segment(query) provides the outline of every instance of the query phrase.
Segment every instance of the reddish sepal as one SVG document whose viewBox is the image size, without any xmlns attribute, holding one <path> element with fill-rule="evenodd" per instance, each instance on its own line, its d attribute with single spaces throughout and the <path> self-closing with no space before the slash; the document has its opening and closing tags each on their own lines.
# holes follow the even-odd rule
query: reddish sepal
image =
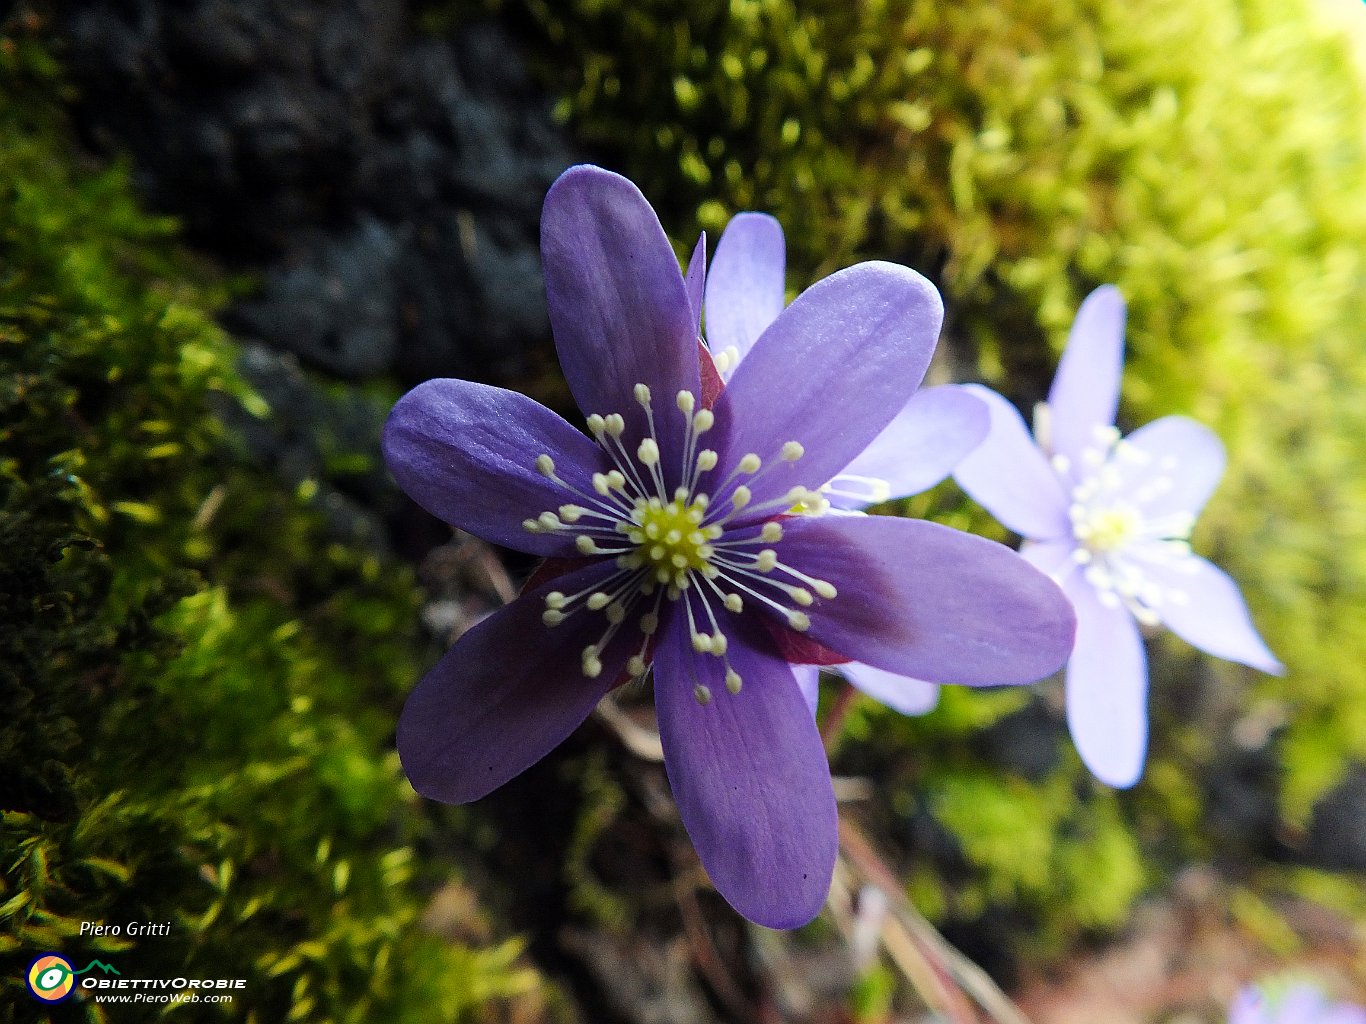
<svg viewBox="0 0 1366 1024">
<path fill-rule="evenodd" d="M 792 664 L 808 664 L 822 666 L 829 666 L 849 663 L 852 659 L 828 648 L 806 635 L 795 631 L 763 615 L 761 619 L 782 658 Z"/>
<path fill-rule="evenodd" d="M 712 409 L 725 387 L 724 383 L 717 370 L 709 349 L 699 341 L 699 365 L 701 376 L 701 406 L 706 409 Z"/>
</svg>

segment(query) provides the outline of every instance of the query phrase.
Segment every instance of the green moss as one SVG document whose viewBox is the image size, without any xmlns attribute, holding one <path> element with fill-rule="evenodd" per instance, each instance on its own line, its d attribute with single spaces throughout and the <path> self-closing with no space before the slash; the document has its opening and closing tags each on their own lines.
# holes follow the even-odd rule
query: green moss
<svg viewBox="0 0 1366 1024">
<path fill-rule="evenodd" d="M 482 1020 L 488 1002 L 522 997 L 539 986 L 516 941 L 491 941 L 483 948 L 438 939 L 418 926 L 423 905 L 412 842 L 425 829 L 390 743 L 399 702 L 418 672 L 416 596 L 410 572 L 332 537 L 320 509 L 247 462 L 212 410 L 228 403 L 267 412 L 233 372 L 234 348 L 211 319 L 219 291 L 173 244 L 173 224 L 138 210 L 124 168 L 86 168 L 72 147 L 60 110 L 62 80 L 34 37 L 14 31 L 0 40 L 0 360 L 0 795 L 0 1020 L 29 1017 L 39 1008 L 22 990 L 27 963 L 46 949 L 107 960 L 131 977 L 234 977 L 248 982 L 235 1004 L 150 1008 L 185 1020 L 335 1021 Z M 170 937 L 80 936 L 82 923 L 170 922 Z M 108 1019 L 98 1003 L 79 999 L 74 1014 L 92 1022 Z M 428 868 L 444 876 L 454 866 L 436 860 Z"/>
<path fill-rule="evenodd" d="M 961 373 L 982 376 L 1022 403 L 1041 398 L 1079 299 L 1098 282 L 1116 281 L 1131 303 L 1122 421 L 1133 425 L 1170 412 L 1190 413 L 1215 427 L 1230 449 L 1229 469 L 1195 540 L 1240 581 L 1259 626 L 1291 672 L 1279 680 L 1220 662 L 1209 669 L 1228 706 L 1268 703 L 1284 709 L 1282 814 L 1301 824 L 1316 799 L 1366 747 L 1366 680 L 1356 663 L 1366 644 L 1366 475 L 1359 452 L 1366 429 L 1366 366 L 1358 356 L 1366 295 L 1361 239 L 1366 236 L 1366 105 L 1359 66 L 1337 29 L 1320 23 L 1311 0 L 1205 0 L 1189 4 L 1007 0 L 1003 2 L 702 0 L 683 11 L 661 0 L 489 0 L 543 44 L 543 72 L 563 96 L 558 110 L 591 150 L 638 182 L 681 244 L 746 207 L 773 212 L 788 230 L 790 283 L 799 286 L 862 257 L 901 259 L 937 279 L 950 308 L 946 342 Z M 1195 681 L 1175 641 L 1154 645 L 1157 716 L 1149 781 L 1121 815 L 1102 800 L 1080 843 L 1061 837 L 1042 877 L 1016 859 L 1042 842 L 1040 818 L 1016 815 L 1017 848 L 986 842 L 992 823 L 942 802 L 987 892 L 1008 902 L 1055 885 L 1076 895 L 1040 912 L 1059 920 L 1092 900 L 1094 923 L 1119 921 L 1139 881 L 1121 832 L 1137 822 L 1154 861 L 1212 852 L 1202 834 L 1202 780 L 1216 737 L 1193 735 L 1188 712 Z M 1004 810 L 1017 800 L 1037 809 L 1049 788 L 974 773 L 985 762 L 976 754 L 961 763 L 980 806 Z M 958 728 L 942 713 L 906 731 L 877 718 L 879 753 L 903 737 L 929 762 Z M 1087 882 L 1077 867 L 1091 851 L 1114 867 L 1106 881 Z M 937 502 L 937 515 L 990 530 L 985 516 Z"/>
</svg>

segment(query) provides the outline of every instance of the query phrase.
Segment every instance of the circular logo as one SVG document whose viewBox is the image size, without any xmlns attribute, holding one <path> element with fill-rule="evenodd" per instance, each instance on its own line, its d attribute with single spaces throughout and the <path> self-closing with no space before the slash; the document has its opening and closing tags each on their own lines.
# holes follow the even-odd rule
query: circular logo
<svg viewBox="0 0 1366 1024">
<path fill-rule="evenodd" d="M 40 956 L 31 964 L 27 974 L 27 983 L 30 993 L 37 999 L 48 1002 L 56 1002 L 67 998 L 75 988 L 75 973 L 72 964 L 61 955 L 54 953 L 47 953 Z"/>
</svg>

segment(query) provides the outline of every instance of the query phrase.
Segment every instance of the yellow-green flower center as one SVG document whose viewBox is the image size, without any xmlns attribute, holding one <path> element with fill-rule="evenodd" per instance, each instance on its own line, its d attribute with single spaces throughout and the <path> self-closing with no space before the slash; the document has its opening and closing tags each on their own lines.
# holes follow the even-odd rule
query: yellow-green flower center
<svg viewBox="0 0 1366 1024">
<path fill-rule="evenodd" d="M 1076 532 L 1086 546 L 1096 552 L 1108 552 L 1121 549 L 1136 539 L 1143 533 L 1144 519 L 1140 511 L 1130 504 L 1117 504 L 1090 512 Z"/>
<path fill-rule="evenodd" d="M 657 497 L 638 500 L 631 516 L 632 524 L 626 530 L 627 540 L 636 545 L 642 562 L 660 582 L 666 582 L 690 571 L 702 572 L 707 568 L 713 549 L 709 542 L 720 536 L 723 531 L 719 526 L 703 526 L 707 505 L 705 498 L 700 496 L 690 502 L 678 496 L 666 504 Z"/>
</svg>

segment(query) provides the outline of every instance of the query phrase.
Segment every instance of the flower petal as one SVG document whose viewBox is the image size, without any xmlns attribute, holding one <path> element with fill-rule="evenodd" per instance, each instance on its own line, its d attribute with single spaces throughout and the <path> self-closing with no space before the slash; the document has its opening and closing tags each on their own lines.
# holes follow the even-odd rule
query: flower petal
<svg viewBox="0 0 1366 1024">
<path fill-rule="evenodd" d="M 985 439 L 990 427 L 990 412 L 982 400 L 961 387 L 941 386 L 917 391 L 882 433 L 830 483 L 829 501 L 838 508 L 853 509 L 871 504 L 871 500 L 860 500 L 841 490 L 855 494 L 866 492 L 867 484 L 848 477 L 862 477 L 888 484 L 887 497 L 903 497 L 919 493 L 940 482 Z"/>
<path fill-rule="evenodd" d="M 1266 1002 L 1260 992 L 1251 986 L 1246 986 L 1240 990 L 1231 1007 L 1227 1024 L 1269 1024 L 1264 1012 Z"/>
<path fill-rule="evenodd" d="M 816 715 L 819 701 L 819 688 L 820 666 L 804 664 L 793 664 L 789 666 L 795 677 L 799 687 L 813 717 Z"/>
<path fill-rule="evenodd" d="M 676 257 L 651 207 L 631 181 L 597 167 L 582 165 L 568 169 L 550 188 L 542 210 L 541 243 L 549 313 L 561 366 L 578 406 L 586 415 L 618 413 L 626 418 L 628 450 L 647 432 L 645 413 L 633 398 L 636 383 L 644 383 L 653 391 L 660 448 L 666 452 L 682 451 L 683 423 L 673 404 L 680 389 L 700 395 L 696 334 L 687 291 Z M 668 459 L 667 474 L 678 472 Z"/>
<path fill-rule="evenodd" d="M 742 358 L 783 309 L 785 297 L 785 248 L 783 232 L 777 220 L 765 214 L 745 212 L 731 219 L 719 240 L 706 286 L 705 306 L 707 339 L 712 352 L 718 354 L 733 346 Z"/>
<path fill-rule="evenodd" d="M 818 489 L 864 450 L 909 400 L 923 376 L 936 342 L 943 311 L 939 295 L 928 281 L 911 269 L 887 263 L 863 263 L 827 277 L 800 295 L 762 334 L 716 403 L 716 419 L 724 465 L 732 465 L 747 453 L 757 453 L 766 465 L 757 478 L 747 482 L 757 502 L 780 497 L 795 485 Z M 781 462 L 778 454 L 789 441 L 801 443 L 806 453 L 795 462 Z"/>
<path fill-rule="evenodd" d="M 1149 461 L 1130 489 L 1135 496 L 1145 489 L 1151 491 L 1141 502 L 1146 519 L 1171 514 L 1198 515 L 1217 486 L 1225 467 L 1226 456 L 1223 444 L 1214 432 L 1201 423 L 1182 416 L 1167 416 L 1151 422 L 1135 431 L 1125 439 L 1127 444 L 1149 456 Z"/>
<path fill-rule="evenodd" d="M 706 278 L 706 233 L 702 232 L 691 256 L 685 278 L 685 282 L 695 335 L 700 337 L 703 302 L 704 283 Z"/>
<path fill-rule="evenodd" d="M 655 658 L 655 696 L 668 776 L 683 822 L 715 887 L 738 912 L 754 922 L 772 928 L 795 928 L 819 914 L 828 893 L 838 846 L 836 806 L 824 749 L 812 714 L 787 663 L 751 641 L 733 617 L 727 631 L 734 640 L 727 657 L 744 682 L 740 694 L 727 692 L 721 658 L 696 654 L 689 643 L 685 616 L 674 615 L 662 636 Z M 694 698 L 694 685 L 708 686 L 711 699 L 704 707 Z"/>
<path fill-rule="evenodd" d="M 987 402 L 991 417 L 990 432 L 986 440 L 962 461 L 953 472 L 956 482 L 974 499 L 1010 530 L 1026 538 L 1049 539 L 1070 535 L 1071 527 L 1067 515 L 1068 499 L 1057 476 L 1031 437 L 1018 411 L 1000 395 L 984 387 L 968 384 L 965 389 Z"/>
<path fill-rule="evenodd" d="M 1118 289 L 1106 284 L 1090 293 L 1079 308 L 1049 394 L 1052 451 L 1063 454 L 1075 462 L 1084 448 L 1094 443 L 1094 428 L 1113 426 L 1117 412 L 1124 353 L 1125 303 Z"/>
<path fill-rule="evenodd" d="M 916 716 L 928 713 L 936 707 L 939 697 L 939 686 L 916 678 L 900 675 L 857 662 L 840 665 L 835 670 L 847 678 L 857 689 L 895 711 L 907 716 Z"/>
<path fill-rule="evenodd" d="M 1047 541 L 1026 541 L 1019 550 L 1020 556 L 1056 581 L 1060 581 L 1077 568 L 1078 563 L 1074 560 L 1073 555 L 1077 547 L 1076 542 L 1070 539 Z"/>
<path fill-rule="evenodd" d="M 470 629 L 422 680 L 407 700 L 399 722 L 397 744 L 405 772 L 416 791 L 429 798 L 456 804 L 476 800 L 522 772 L 563 741 L 586 717 L 618 679 L 636 638 L 618 639 L 602 654 L 603 669 L 595 679 L 583 676 L 580 663 L 581 650 L 602 636 L 605 625 L 602 616 L 579 612 L 552 629 L 542 624 L 543 597 L 552 590 L 578 590 L 609 577 L 616 567 L 604 561 L 548 583 L 519 598 Z"/>
<path fill-rule="evenodd" d="M 1077 643 L 1066 670 L 1066 705 L 1069 730 L 1083 762 L 1097 778 L 1115 788 L 1130 788 L 1142 774 L 1147 742 L 1147 664 L 1142 639 L 1135 621 L 1123 606 L 1106 607 L 1081 572 L 1073 572 L 1063 582 L 1064 590 L 1072 602 L 1077 614 Z"/>
<path fill-rule="evenodd" d="M 547 453 L 554 461 L 557 474 L 568 483 L 591 494 L 591 474 L 609 468 L 600 448 L 557 415 L 520 393 L 462 380 L 438 379 L 420 384 L 397 402 L 384 428 L 383 447 L 386 463 L 403 490 L 432 515 L 492 542 L 539 555 L 574 555 L 573 538 L 566 534 L 529 534 L 521 523 L 576 499 L 569 491 L 543 476 L 536 467 L 537 456 Z"/>
<path fill-rule="evenodd" d="M 930 522 L 877 516 L 865 517 L 828 516 L 818 519 L 784 519 L 785 535 L 776 547 L 780 561 L 836 586 L 837 596 L 804 609 L 810 619 L 809 636 L 846 656 L 887 671 L 929 681 L 973 685 L 1017 684 L 1037 680 L 1059 669 L 1071 651 L 1074 625 L 1070 605 L 1056 584 L 1003 545 Z"/>
<path fill-rule="evenodd" d="M 1193 555 L 1188 558 L 1160 563 L 1145 563 L 1145 574 L 1164 589 L 1163 599 L 1156 609 L 1164 624 L 1178 636 L 1209 654 L 1244 664 L 1271 674 L 1283 674 L 1285 669 L 1259 636 L 1237 585 L 1228 575 L 1205 559 Z"/>
</svg>

